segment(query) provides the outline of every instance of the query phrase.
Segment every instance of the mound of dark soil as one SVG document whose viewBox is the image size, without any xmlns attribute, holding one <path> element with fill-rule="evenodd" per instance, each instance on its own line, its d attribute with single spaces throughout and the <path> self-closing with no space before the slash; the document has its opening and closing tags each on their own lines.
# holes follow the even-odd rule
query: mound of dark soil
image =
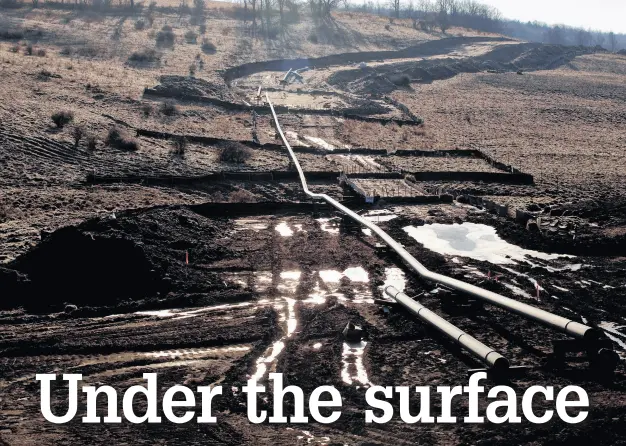
<svg viewBox="0 0 626 446">
<path fill-rule="evenodd" d="M 161 84 L 152 89 L 159 95 L 177 98 L 194 97 L 208 98 L 217 99 L 223 101 L 235 102 L 235 99 L 228 88 L 225 84 L 218 84 L 202 79 L 173 75 L 165 75 L 160 78 Z"/>
<path fill-rule="evenodd" d="M 209 263 L 222 257 L 224 249 L 214 246 L 214 237 L 220 234 L 220 220 L 203 217 L 187 209 L 176 208 L 128 212 L 114 217 L 92 219 L 78 226 L 62 228 L 46 236 L 38 246 L 8 265 L 9 269 L 0 269 L 0 288 L 4 291 L 1 306 L 8 308 L 22 306 L 32 311 L 57 311 L 68 303 L 91 307 L 123 306 L 125 302 L 147 299 L 161 300 L 165 298 L 192 304 L 195 296 L 205 301 L 209 292 L 224 289 L 225 285 L 219 281 L 216 274 L 189 267 L 186 263 L 186 254 L 190 252 L 195 263 Z M 228 293 L 221 297 L 228 299 Z"/>
<path fill-rule="evenodd" d="M 83 232 L 75 227 L 65 227 L 51 234 L 37 247 L 15 261 L 11 266 L 16 269 L 14 273 L 4 275 L 3 283 L 13 284 L 9 299 L 4 304 L 22 304 L 29 308 L 42 310 L 57 307 L 65 303 L 99 305 L 121 300 L 141 298 L 157 292 L 162 286 L 161 280 L 147 258 L 142 246 L 128 239 L 123 238 L 94 236 Z"/>
</svg>

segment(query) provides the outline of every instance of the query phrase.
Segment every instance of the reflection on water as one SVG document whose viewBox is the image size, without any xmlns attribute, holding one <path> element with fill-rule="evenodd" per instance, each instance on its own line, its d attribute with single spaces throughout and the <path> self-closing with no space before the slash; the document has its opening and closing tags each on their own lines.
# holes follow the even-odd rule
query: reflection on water
<svg viewBox="0 0 626 446">
<path fill-rule="evenodd" d="M 203 307 L 192 309 L 169 309 L 146 311 L 140 311 L 133 313 L 137 315 L 148 316 L 181 319 L 188 318 L 196 316 L 202 313 L 220 310 L 227 310 L 250 306 L 254 304 L 254 302 L 241 302 L 243 303 L 216 305 Z"/>
<path fill-rule="evenodd" d="M 375 223 L 387 222 L 391 220 L 397 218 L 397 215 L 393 214 L 390 210 L 370 210 L 361 216 L 366 219 Z"/>
<path fill-rule="evenodd" d="M 403 271 L 399 268 L 395 267 L 385 268 L 385 280 L 383 285 L 381 288 L 383 292 L 383 298 L 388 298 L 384 293 L 384 289 L 388 286 L 392 286 L 398 290 L 398 291 L 403 292 L 405 288 L 406 282 L 405 275 Z"/>
<path fill-rule="evenodd" d="M 293 231 L 286 222 L 282 222 L 276 226 L 275 229 L 281 236 L 286 237 L 292 236 L 294 233 Z"/>
<path fill-rule="evenodd" d="M 446 255 L 467 257 L 496 264 L 515 264 L 519 261 L 532 263 L 529 257 L 545 260 L 552 260 L 560 258 L 573 256 L 557 254 L 551 254 L 525 249 L 502 240 L 497 234 L 495 228 L 486 225 L 466 222 L 461 224 L 430 224 L 417 227 L 409 226 L 403 228 L 405 232 L 428 249 Z"/>
<path fill-rule="evenodd" d="M 279 274 L 275 286 L 280 296 L 276 298 L 265 299 L 258 301 L 259 305 L 270 304 L 276 311 L 284 334 L 266 350 L 256 361 L 256 369 L 250 378 L 260 380 L 275 370 L 278 357 L 284 349 L 289 338 L 293 336 L 298 326 L 295 307 L 298 302 L 294 297 L 304 275 L 303 271 L 293 270 L 286 270 Z M 324 304 L 329 297 L 333 296 L 339 300 L 356 304 L 363 303 L 373 303 L 372 293 L 369 287 L 369 275 L 363 267 L 349 267 L 342 272 L 335 270 L 324 270 L 307 274 L 315 280 L 315 284 L 306 299 L 299 301 L 303 304 L 314 305 Z M 365 343 L 357 343 L 344 350 L 342 362 L 345 370 L 342 375 L 353 376 L 353 380 L 366 384 L 367 376 L 361 357 Z M 274 281 L 271 272 L 254 272 L 256 282 L 255 289 L 259 291 L 267 291 Z M 349 296 L 337 290 L 343 285 L 350 285 L 347 289 Z M 315 343 L 312 348 L 316 350 L 322 348 L 322 343 Z"/>
<path fill-rule="evenodd" d="M 215 348 L 208 348 L 204 349 L 200 348 L 194 348 L 178 350 L 168 351 L 148 352 L 144 353 L 144 356 L 159 358 L 166 357 L 173 358 L 177 358 L 185 356 L 220 356 L 226 353 L 239 352 L 247 352 L 252 348 L 248 345 L 234 345 L 234 346 Z"/>
<path fill-rule="evenodd" d="M 253 219 L 238 219 L 234 221 L 235 225 L 235 230 L 249 230 L 258 231 L 267 229 L 269 226 L 267 222 L 263 220 Z"/>
<path fill-rule="evenodd" d="M 597 325 L 604 330 L 607 337 L 616 343 L 622 350 L 626 351 L 626 334 L 619 330 L 626 328 L 624 325 L 621 326 L 613 322 L 603 321 Z M 622 351 L 617 353 L 624 359 L 626 356 Z"/>
<path fill-rule="evenodd" d="M 341 373 L 342 379 L 346 384 L 351 385 L 356 382 L 369 387 L 371 384 L 368 377 L 367 372 L 363 363 L 363 355 L 367 342 L 363 341 L 358 342 L 344 342 L 342 353 L 342 369 Z"/>
<path fill-rule="evenodd" d="M 335 235 L 339 234 L 340 230 L 339 225 L 340 219 L 338 216 L 333 218 L 319 218 L 315 220 L 320 223 L 320 229 L 325 232 Z"/>
</svg>

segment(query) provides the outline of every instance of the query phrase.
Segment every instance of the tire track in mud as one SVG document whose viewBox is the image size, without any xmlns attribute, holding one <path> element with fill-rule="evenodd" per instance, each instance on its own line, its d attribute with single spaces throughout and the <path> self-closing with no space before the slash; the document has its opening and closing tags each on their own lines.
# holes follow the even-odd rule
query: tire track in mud
<svg viewBox="0 0 626 446">
<path fill-rule="evenodd" d="M 57 169 L 62 166 L 68 166 L 71 170 L 60 172 L 63 176 L 72 173 L 78 175 L 92 173 L 121 176 L 130 175 L 155 175 L 170 176 L 177 173 L 192 174 L 206 173 L 206 169 L 184 165 L 178 167 L 172 163 L 171 157 L 165 157 L 161 159 L 148 156 L 140 152 L 136 153 L 118 152 L 112 150 L 108 154 L 99 151 L 90 152 L 80 147 L 64 144 L 43 136 L 28 136 L 0 128 L 0 146 L 5 152 L 7 158 L 28 162 L 30 167 L 36 170 L 46 168 Z"/>
</svg>

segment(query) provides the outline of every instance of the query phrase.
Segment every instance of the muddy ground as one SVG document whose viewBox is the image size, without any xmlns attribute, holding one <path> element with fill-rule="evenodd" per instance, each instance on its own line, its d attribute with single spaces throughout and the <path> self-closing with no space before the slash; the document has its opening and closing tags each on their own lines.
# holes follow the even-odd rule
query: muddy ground
<svg viewBox="0 0 626 446">
<path fill-rule="evenodd" d="M 158 208 L 84 222 L 76 228 L 53 233 L 31 252 L 8 266 L 28 275 L 31 283 L 15 285 L 24 310 L 3 312 L 3 386 L 10 399 L 3 399 L 3 439 L 20 444 L 34 433 L 48 441 L 83 442 L 89 437 L 100 443 L 114 441 L 211 441 L 225 443 L 296 444 L 299 436 L 330 444 L 387 444 L 500 442 L 512 437 L 523 443 L 534 443 L 549 436 L 558 444 L 582 436 L 601 437 L 610 445 L 623 436 L 624 376 L 620 366 L 612 382 L 592 381 L 579 363 L 558 371 L 546 368 L 554 340 L 565 337 L 492 307 L 471 314 L 451 315 L 440 309 L 442 300 L 451 297 L 432 285 L 413 278 L 395 256 L 377 253 L 375 238 L 360 231 L 354 233 L 331 214 L 319 212 L 315 221 L 309 211 L 260 213 L 233 206 L 227 219 L 214 209 L 202 206 Z M 503 353 L 513 364 L 531 366 L 529 373 L 512 381 L 519 390 L 535 384 L 582 385 L 591 396 L 590 418 L 575 428 L 554 421 L 539 429 L 524 424 L 507 428 L 464 425 L 424 427 L 395 422 L 385 426 L 364 426 L 364 385 L 454 385 L 464 381 L 467 369 L 481 365 L 397 308 L 386 315 L 373 299 L 382 297 L 382 283 L 394 283 L 458 325 Z M 402 228 L 430 223 L 476 222 L 493 225 L 510 240 L 524 240 L 526 249 L 550 250 L 540 237 L 529 239 L 526 230 L 476 207 L 453 205 L 393 207 L 395 218 L 373 217 L 431 269 L 507 294 L 506 284 L 515 284 L 521 299 L 568 318 L 615 329 L 614 340 L 624 343 L 619 329 L 626 312 L 619 296 L 624 286 L 624 261 L 582 256 L 506 266 L 435 254 L 411 239 Z M 77 422 L 58 427 L 44 422 L 39 413 L 36 385 L 30 378 L 43 365 L 54 370 L 81 370 L 87 383 L 105 382 L 121 390 L 137 380 L 140 372 L 158 371 L 161 389 L 175 383 L 196 384 L 220 383 L 226 391 L 218 409 L 221 422 L 215 427 L 138 429 L 134 426 L 87 427 Z M 250 426 L 244 416 L 242 396 L 231 392 L 250 376 L 267 377 L 258 366 L 284 373 L 289 384 L 298 384 L 308 393 L 321 384 L 334 384 L 343 394 L 343 416 L 332 427 L 311 425 L 283 427 Z M 349 321 L 365 328 L 363 357 L 354 363 L 340 332 Z M 534 285 L 523 274 L 538 281 L 544 291 L 536 302 Z M 575 263 L 583 267 L 551 273 L 548 268 L 564 268 Z M 56 399 L 60 411 L 66 394 L 59 388 Z M 503 275 L 498 282 L 486 280 L 486 273 Z M 79 306 L 69 314 L 63 311 L 66 303 Z M 457 401 L 454 410 L 463 413 L 463 402 Z M 81 268 L 72 260 L 80 257 Z"/>
<path fill-rule="evenodd" d="M 251 24 L 240 21 L 235 5 L 210 4 L 204 19 L 208 29 L 201 37 L 198 21 L 161 2 L 151 11 L 115 11 L 104 17 L 61 7 L 2 9 L 2 74 L 0 119 L 0 444 L 10 444 L 453 444 L 562 444 L 581 441 L 618 445 L 624 438 L 625 407 L 626 309 L 622 296 L 626 282 L 626 213 L 624 191 L 624 57 L 589 48 L 535 45 L 461 29 L 427 33 L 413 28 L 409 22 L 353 13 L 335 13 L 332 23 L 318 23 L 305 16 L 274 41 L 253 36 Z M 467 371 L 481 364 L 397 307 L 377 303 L 383 284 L 392 284 L 509 358 L 512 364 L 529 366 L 528 372 L 510 381 L 520 392 L 531 385 L 582 385 L 590 395 L 590 416 L 575 426 L 553 421 L 544 425 L 406 425 L 397 418 L 387 425 L 364 425 L 364 390 L 371 385 L 460 385 L 467 382 Z M 444 304 L 461 297 L 418 279 L 368 231 L 345 223 L 336 213 L 306 197 L 272 124 L 264 96 L 255 98 L 260 84 L 279 108 L 279 119 L 314 191 L 326 193 L 380 225 L 429 268 L 598 328 L 622 360 L 612 377 L 589 374 L 584 356 L 555 369 L 552 342 L 566 337 L 493 307 L 459 311 Z M 159 399 L 168 386 L 222 384 L 225 395 L 217 401 L 219 425 L 83 425 L 78 418 L 64 426 L 47 423 L 40 413 L 36 372 L 83 372 L 84 382 L 125 389 L 153 370 L 159 374 Z M 343 396 L 342 418 L 332 425 L 250 425 L 239 388 L 251 375 L 265 381 L 274 370 L 309 393 L 318 385 L 335 385 Z M 468 237 L 477 228 L 511 243 L 495 262 L 477 254 Z M 105 141 L 112 126 L 139 143 L 138 151 L 119 150 Z M 340 333 L 349 321 L 364 327 L 363 342 L 347 344 Z M 155 48 L 155 33 L 165 25 L 173 26 L 175 46 Z M 133 52 L 156 48 L 160 62 L 138 65 L 128 60 Z M 222 160 L 222 151 L 232 143 L 250 153 L 243 163 Z M 52 125 L 51 112 L 63 109 L 74 111 L 74 122 L 62 129 Z M 72 139 L 76 125 L 95 138 L 95 148 Z M 66 389 L 54 388 L 53 404 L 60 412 L 66 405 Z M 429 243 L 440 238 L 457 251 L 441 254 Z M 28 42 L 47 51 L 43 56 L 27 55 Z M 455 399 L 453 413 L 463 417 L 467 403 Z M 205 37 L 217 45 L 210 55 L 199 46 Z M 282 84 L 286 70 L 309 67 Z M 183 155 L 172 153 L 181 137 L 187 141 Z M 189 30 L 199 33 L 194 43 L 183 37 Z M 419 242 L 421 230 L 438 230 Z M 272 400 L 259 400 L 260 408 L 271 409 Z M 377 202 L 367 206 L 360 190 Z M 135 24 L 153 18 L 146 30 Z"/>
</svg>

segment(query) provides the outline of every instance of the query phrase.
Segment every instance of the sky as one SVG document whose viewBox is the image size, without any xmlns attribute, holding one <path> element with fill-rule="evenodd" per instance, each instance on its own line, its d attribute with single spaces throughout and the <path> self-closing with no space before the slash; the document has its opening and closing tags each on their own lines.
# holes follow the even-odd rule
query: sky
<svg viewBox="0 0 626 446">
<path fill-rule="evenodd" d="M 499 9 L 505 18 L 523 21 L 540 21 L 551 25 L 556 24 L 563 24 L 576 27 L 590 28 L 594 30 L 611 31 L 618 33 L 626 33 L 626 0 L 479 0 L 483 3 L 489 4 Z"/>
</svg>

